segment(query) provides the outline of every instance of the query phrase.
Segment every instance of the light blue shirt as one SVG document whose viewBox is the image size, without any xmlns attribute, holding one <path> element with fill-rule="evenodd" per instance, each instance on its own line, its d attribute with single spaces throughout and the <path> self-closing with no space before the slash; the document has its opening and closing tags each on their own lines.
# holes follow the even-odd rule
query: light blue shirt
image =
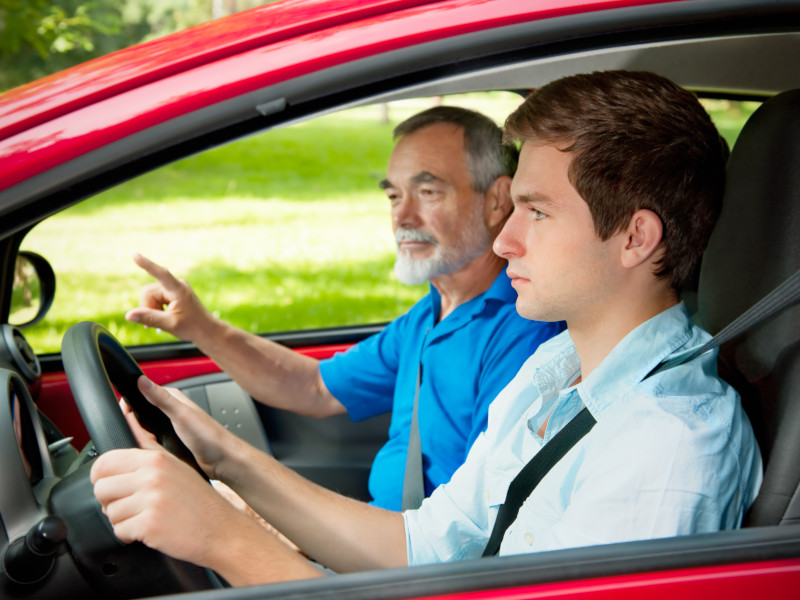
<svg viewBox="0 0 800 600">
<path fill-rule="evenodd" d="M 507 531 L 498 554 L 507 555 L 715 531 L 739 527 L 745 510 L 754 500 L 762 479 L 761 457 L 750 424 L 741 407 L 738 394 L 717 376 L 715 351 L 646 379 L 646 375 L 663 360 L 705 343 L 710 335 L 692 323 L 681 303 L 648 320 L 626 336 L 593 372 L 576 386 L 570 387 L 580 374 L 580 360 L 567 331 L 543 344 L 490 406 L 488 428 L 474 444 L 464 465 L 417 510 L 404 512 L 409 565 L 437 563 L 480 557 L 511 481 L 532 457 L 586 405 L 598 423 L 544 478 L 521 507 L 517 518 Z M 536 433 L 551 414 L 543 440 Z"/>
<path fill-rule="evenodd" d="M 516 294 L 505 272 L 501 272 L 487 291 L 460 305 L 444 319 L 439 319 L 441 298 L 434 286 L 411 310 L 388 325 L 384 330 L 320 364 L 320 372 L 327 388 L 345 407 L 354 421 L 392 411 L 388 442 L 378 451 L 370 473 L 369 490 L 375 505 L 392 510 L 400 510 L 408 445 L 419 364 L 423 366 L 419 394 L 418 418 L 426 495 L 445 482 L 464 461 L 473 442 L 486 427 L 489 405 L 541 343 L 562 331 L 565 324 L 530 321 L 520 317 L 515 308 Z"/>
</svg>

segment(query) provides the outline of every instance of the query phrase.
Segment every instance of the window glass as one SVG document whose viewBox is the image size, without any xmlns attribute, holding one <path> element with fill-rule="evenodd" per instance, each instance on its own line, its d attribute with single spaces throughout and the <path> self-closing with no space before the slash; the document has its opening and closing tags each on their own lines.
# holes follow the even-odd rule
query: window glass
<svg viewBox="0 0 800 600">
<path fill-rule="evenodd" d="M 206 306 L 221 318 L 254 333 L 385 322 L 405 312 L 427 292 L 427 285 L 409 286 L 398 283 L 393 273 L 395 248 L 391 231 L 389 202 L 379 188 L 393 144 L 392 129 L 400 121 L 439 102 L 470 107 L 492 116 L 500 124 L 521 99 L 513 93 L 489 93 L 413 100 L 349 110 L 247 138 L 158 169 L 80 203 L 44 221 L 27 235 L 22 248 L 40 253 L 51 262 L 57 277 L 55 302 L 44 320 L 24 331 L 36 352 L 58 352 L 64 332 L 74 322 L 91 319 L 107 328 L 126 345 L 174 341 L 171 335 L 124 321 L 124 313 L 138 304 L 141 286 L 152 280 L 135 266 L 130 256 L 138 251 L 169 268 L 178 277 L 186 278 Z"/>
<path fill-rule="evenodd" d="M 711 116 L 720 132 L 727 141 L 730 147 L 732 148 L 743 126 L 749 116 L 760 106 L 761 102 L 749 101 L 739 101 L 724 99 L 701 98 L 701 102 Z"/>
<path fill-rule="evenodd" d="M 427 292 L 427 285 L 407 286 L 399 283 L 393 274 L 394 250 L 388 202 L 379 188 L 393 144 L 392 128 L 403 119 L 438 102 L 469 107 L 490 115 L 500 124 L 522 99 L 517 94 L 497 92 L 411 100 L 348 110 L 302 123 L 256 135 L 158 169 L 87 200 L 43 222 L 28 235 L 22 248 L 43 254 L 52 264 L 57 277 L 56 300 L 44 320 L 24 331 L 36 352 L 58 352 L 63 334 L 72 323 L 87 319 L 104 325 L 126 345 L 173 341 L 170 335 L 124 321 L 125 312 L 138 304 L 140 288 L 151 279 L 134 265 L 130 255 L 137 251 L 170 268 L 177 276 L 186 278 L 209 309 L 225 320 L 254 333 L 385 322 L 405 312 Z M 747 118 L 759 103 L 702 99 L 730 146 Z"/>
</svg>

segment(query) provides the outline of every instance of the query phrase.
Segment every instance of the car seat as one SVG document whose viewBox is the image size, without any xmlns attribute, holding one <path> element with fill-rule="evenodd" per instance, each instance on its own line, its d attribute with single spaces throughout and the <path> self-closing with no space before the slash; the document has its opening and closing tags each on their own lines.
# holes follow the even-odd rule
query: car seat
<svg viewBox="0 0 800 600">
<path fill-rule="evenodd" d="M 728 164 L 726 189 L 722 212 L 702 262 L 697 292 L 698 322 L 712 333 L 716 333 L 765 295 L 800 269 L 800 89 L 779 94 L 765 102 L 748 120 L 732 150 Z M 721 375 L 741 393 L 744 407 L 753 423 L 765 463 L 764 481 L 758 497 L 745 518 L 745 526 L 763 526 L 800 523 L 800 306 L 793 306 L 721 347 L 719 366 Z"/>
</svg>

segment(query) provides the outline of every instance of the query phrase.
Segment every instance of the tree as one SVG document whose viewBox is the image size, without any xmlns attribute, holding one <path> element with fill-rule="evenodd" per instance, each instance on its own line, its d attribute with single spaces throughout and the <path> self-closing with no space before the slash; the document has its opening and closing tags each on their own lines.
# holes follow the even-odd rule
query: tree
<svg viewBox="0 0 800 600">
<path fill-rule="evenodd" d="M 49 0 L 0 0 L 0 88 L 5 89 L 83 61 L 106 51 L 107 45 L 97 42 L 120 32 L 121 19 L 118 11 L 109 0 L 61 0 L 57 3 Z"/>
<path fill-rule="evenodd" d="M 0 0 L 0 91 L 13 87 L 101 55 L 216 18 L 265 4 L 271 0 Z"/>
</svg>

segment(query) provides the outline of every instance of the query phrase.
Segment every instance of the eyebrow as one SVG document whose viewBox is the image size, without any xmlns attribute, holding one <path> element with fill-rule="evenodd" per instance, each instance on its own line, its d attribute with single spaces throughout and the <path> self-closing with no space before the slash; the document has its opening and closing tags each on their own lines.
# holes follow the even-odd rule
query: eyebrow
<svg viewBox="0 0 800 600">
<path fill-rule="evenodd" d="M 415 184 L 437 182 L 445 183 L 445 180 L 427 171 L 421 171 L 410 178 L 410 183 Z M 387 179 L 383 179 L 379 184 L 380 189 L 384 190 L 396 187 L 392 182 Z"/>
<path fill-rule="evenodd" d="M 549 206 L 551 207 L 560 205 L 557 201 L 547 196 L 535 192 L 533 193 L 519 194 L 514 196 L 513 201 L 516 204 L 528 205 L 535 204 L 538 206 Z"/>
</svg>

